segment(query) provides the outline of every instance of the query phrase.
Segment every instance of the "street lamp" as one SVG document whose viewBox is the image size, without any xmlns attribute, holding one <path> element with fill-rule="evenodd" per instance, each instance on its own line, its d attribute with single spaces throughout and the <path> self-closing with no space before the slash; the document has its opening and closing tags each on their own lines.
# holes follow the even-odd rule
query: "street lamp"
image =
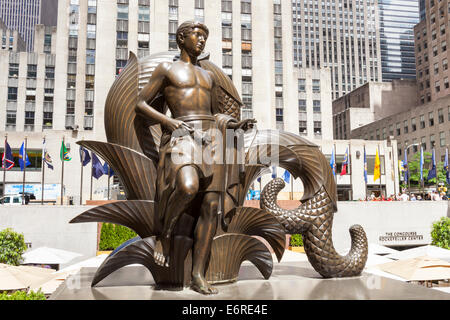
<svg viewBox="0 0 450 320">
<path fill-rule="evenodd" d="M 408 173 L 408 191 L 409 197 L 411 197 L 410 186 L 410 177 L 408 161 L 408 154 L 407 150 L 411 147 L 414 146 L 418 146 L 419 144 L 417 143 L 416 143 L 408 145 L 405 149 L 406 159 L 407 164 L 406 162 Z"/>
</svg>

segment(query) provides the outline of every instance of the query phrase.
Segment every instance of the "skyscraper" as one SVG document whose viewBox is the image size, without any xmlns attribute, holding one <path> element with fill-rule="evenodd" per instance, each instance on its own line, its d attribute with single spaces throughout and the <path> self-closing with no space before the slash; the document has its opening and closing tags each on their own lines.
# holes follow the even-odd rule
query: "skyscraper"
<svg viewBox="0 0 450 320">
<path fill-rule="evenodd" d="M 381 81 L 380 35 L 378 28 L 378 8 L 375 0 L 362 1 L 358 0 L 343 1 L 293 0 L 292 6 L 294 53 L 294 63 L 296 67 L 311 68 L 329 67 L 331 71 L 332 97 L 335 99 L 369 81 Z"/>
<path fill-rule="evenodd" d="M 419 5 L 418 1 L 404 0 L 398 0 L 394 1 L 388 0 L 378 0 L 380 33 L 381 62 L 382 66 L 382 81 L 391 81 L 394 79 L 414 79 L 416 72 L 415 68 L 414 45 L 414 35 L 413 28 L 419 21 Z"/>
<path fill-rule="evenodd" d="M 44 24 L 50 26 L 56 26 L 56 22 L 58 2 L 57 0 L 0 0 L 0 17 L 8 28 L 13 30 L 17 30 L 25 42 L 27 47 L 27 51 L 32 51 L 34 43 L 34 29 L 37 24 Z"/>
</svg>

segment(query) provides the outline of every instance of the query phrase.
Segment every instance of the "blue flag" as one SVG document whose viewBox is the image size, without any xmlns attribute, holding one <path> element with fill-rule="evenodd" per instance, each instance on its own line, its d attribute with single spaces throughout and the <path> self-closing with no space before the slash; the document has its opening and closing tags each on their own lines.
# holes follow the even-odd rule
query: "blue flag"
<svg viewBox="0 0 450 320">
<path fill-rule="evenodd" d="M 432 167 L 429 171 L 428 173 L 427 180 L 429 180 L 433 178 L 436 178 L 436 167 L 435 154 L 435 150 L 433 147 L 432 154 Z"/>
<path fill-rule="evenodd" d="M 446 148 L 446 151 L 444 163 L 444 169 L 446 173 L 446 180 L 447 184 L 450 184 L 450 177 L 449 170 L 448 153 L 448 148 Z"/>
<path fill-rule="evenodd" d="M 25 149 L 24 142 L 23 142 L 20 149 L 19 159 L 19 163 L 21 170 L 22 171 L 23 171 L 25 167 L 31 165 L 31 162 L 30 162 L 27 154 Z M 24 158 L 25 160 L 25 161 L 23 160 Z"/>
<path fill-rule="evenodd" d="M 5 149 L 2 158 L 2 168 L 3 168 L 8 171 L 9 170 L 15 165 L 13 156 L 12 151 L 8 143 L 5 138 Z"/>
<path fill-rule="evenodd" d="M 272 176 L 273 180 L 275 178 L 277 178 L 277 173 L 276 168 L 274 165 L 272 168 Z"/>
<path fill-rule="evenodd" d="M 257 183 L 258 181 L 260 184 L 261 180 L 261 178 L 260 175 L 257 179 Z"/>
<path fill-rule="evenodd" d="M 286 183 L 290 183 L 290 176 L 291 176 L 289 172 L 290 171 L 285 170 L 283 177 L 283 178 Z"/>
<path fill-rule="evenodd" d="M 92 176 L 97 179 L 98 179 L 104 174 L 103 171 L 103 166 L 102 166 L 100 161 L 94 152 L 93 154 L 92 152 Z"/>
<path fill-rule="evenodd" d="M 91 160 L 91 156 L 90 158 L 89 152 L 88 150 L 81 146 L 80 147 L 79 151 L 80 155 L 80 161 L 81 161 L 83 166 L 86 166 Z"/>
<path fill-rule="evenodd" d="M 423 152 L 423 148 L 421 145 L 420 156 L 420 180 L 423 181 L 423 167 L 424 163 Z"/>
<path fill-rule="evenodd" d="M 103 172 L 106 176 L 107 175 L 109 174 L 109 178 L 110 177 L 114 175 L 114 173 L 113 169 L 109 166 L 107 162 L 105 161 L 104 165 L 103 166 Z"/>
<path fill-rule="evenodd" d="M 366 150 L 364 146 L 364 179 L 366 183 L 368 182 L 367 171 L 367 163 Z"/>
<path fill-rule="evenodd" d="M 330 161 L 330 167 L 332 168 L 333 176 L 337 175 L 336 174 L 336 169 L 335 152 L 334 148 L 333 146 L 332 153 Z"/>
<path fill-rule="evenodd" d="M 408 165 L 407 154 L 407 150 L 405 147 L 404 158 L 403 164 L 404 170 L 404 181 L 407 182 L 408 180 L 409 170 Z"/>
</svg>

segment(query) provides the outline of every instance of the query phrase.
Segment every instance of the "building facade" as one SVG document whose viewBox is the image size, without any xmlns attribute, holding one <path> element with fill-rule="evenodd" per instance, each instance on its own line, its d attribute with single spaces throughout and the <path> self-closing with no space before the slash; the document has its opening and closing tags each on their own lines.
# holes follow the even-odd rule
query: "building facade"
<svg viewBox="0 0 450 320">
<path fill-rule="evenodd" d="M 415 79 L 416 74 L 414 49 L 414 35 L 413 28 L 419 21 L 419 4 L 417 0 L 412 1 L 410 0 L 378 0 L 379 16 L 381 60 L 382 70 L 382 82 L 391 81 L 394 79 Z"/>
<path fill-rule="evenodd" d="M 48 144 L 48 149 L 56 164 L 60 166 L 60 161 L 57 156 L 63 138 L 69 144 L 73 160 L 65 163 L 66 176 L 65 185 L 66 195 L 73 196 L 76 203 L 80 193 L 81 170 L 76 142 L 83 139 L 106 140 L 104 129 L 104 106 L 108 92 L 117 75 L 126 64 L 130 51 L 141 57 L 170 50 L 176 50 L 175 32 L 179 24 L 187 20 L 203 20 L 210 32 L 205 51 L 209 52 L 211 61 L 222 67 L 232 79 L 243 100 L 242 118 L 255 117 L 259 128 L 282 129 L 296 133 L 300 132 L 310 138 L 332 139 L 331 108 L 331 79 L 329 70 L 311 70 L 307 68 L 296 69 L 293 64 L 292 19 L 292 9 L 290 0 L 259 1 L 237 0 L 188 1 L 184 0 L 126 0 L 108 1 L 86 0 L 59 0 L 58 5 L 58 20 L 56 29 L 38 25 L 34 52 L 24 53 L 6 51 L 0 55 L 0 65 L 11 73 L 0 75 L 0 114 L 0 135 L 7 135 L 15 153 L 27 134 L 29 150 L 35 150 L 36 158 L 40 155 L 44 135 Z M 40 161 L 36 159 L 35 176 L 30 168 L 27 181 L 33 184 L 40 184 Z M 84 170 L 83 200 L 90 197 L 89 170 Z M 21 182 L 22 172 L 7 172 L 7 181 Z M 48 171 L 48 182 L 55 184 L 61 183 L 55 165 L 55 172 Z M 105 186 L 106 177 L 93 182 L 94 191 Z M 305 90 L 299 91 L 299 80 L 304 80 Z M 299 108 L 300 99 L 306 101 L 306 107 Z"/>
<path fill-rule="evenodd" d="M 27 50 L 26 49 L 26 45 L 22 38 L 17 30 L 12 30 L 7 27 L 3 22 L 4 21 L 0 20 L 0 28 L 1 46 L 1 50 L 8 50 L 18 52 Z"/>
<path fill-rule="evenodd" d="M 417 105 L 417 86 L 415 80 L 394 80 L 391 82 L 369 82 L 347 94 L 333 101 L 333 127 L 334 139 L 350 139 L 352 130 L 353 130 L 384 118 L 410 109 Z"/>
<path fill-rule="evenodd" d="M 294 63 L 296 67 L 309 68 L 319 68 L 326 67 L 330 68 L 332 85 L 332 100 L 336 99 L 369 81 L 382 81 L 379 18 L 379 11 L 376 0 L 362 1 L 356 0 L 337 2 L 331 1 L 293 0 L 292 5 L 292 12 Z"/>
<path fill-rule="evenodd" d="M 450 43 L 450 28 L 449 24 L 450 14 L 450 1 L 446 0 L 433 0 L 425 2 L 425 19 L 414 27 L 416 54 L 416 60 L 417 78 L 419 94 L 419 103 L 422 105 L 446 96 L 450 94 L 450 85 L 449 83 L 450 73 L 448 65 L 450 58 L 450 50 L 447 48 Z"/>
<path fill-rule="evenodd" d="M 13 30 L 17 30 L 25 42 L 26 44 L 27 51 L 32 51 L 34 43 L 34 30 L 36 25 L 41 24 L 49 26 L 56 26 L 56 18 L 57 14 L 58 0 L 0 0 L 0 19 L 2 19 L 8 28 Z"/>
<path fill-rule="evenodd" d="M 406 147 L 408 154 L 412 155 L 420 151 L 420 145 L 425 152 L 430 152 L 435 148 L 436 157 L 436 161 L 443 161 L 445 156 L 446 149 L 450 144 L 450 95 L 425 104 L 417 106 L 405 112 L 399 113 L 353 130 L 350 137 L 355 139 L 376 140 L 382 140 L 387 138 L 387 136 L 394 136 L 398 144 L 398 155 L 402 156 Z M 409 147 L 414 144 L 417 146 Z"/>
</svg>

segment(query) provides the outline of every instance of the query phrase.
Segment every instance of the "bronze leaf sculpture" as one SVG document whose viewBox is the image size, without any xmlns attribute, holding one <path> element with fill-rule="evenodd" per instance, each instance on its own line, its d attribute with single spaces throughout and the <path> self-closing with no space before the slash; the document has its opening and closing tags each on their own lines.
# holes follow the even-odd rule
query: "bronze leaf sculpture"
<svg viewBox="0 0 450 320">
<path fill-rule="evenodd" d="M 252 262 L 266 279 L 270 277 L 273 267 L 272 256 L 267 246 L 255 236 L 264 238 L 271 247 L 280 262 L 285 248 L 285 233 L 299 233 L 303 235 L 307 256 L 315 270 L 325 277 L 355 276 L 361 274 L 367 259 L 367 238 L 361 226 L 353 226 L 350 230 L 353 245 L 350 252 L 345 258 L 337 254 L 332 243 L 331 232 L 333 215 L 337 210 L 336 187 L 329 165 L 317 146 L 294 134 L 269 130 L 256 130 L 253 119 L 240 120 L 241 99 L 230 78 L 206 56 L 202 54 L 209 32 L 206 26 L 189 20 L 178 27 L 177 42 L 182 53 L 164 52 L 139 59 L 131 52 L 128 63 L 112 85 L 105 104 L 105 129 L 108 142 L 90 141 L 78 141 L 81 145 L 100 155 L 115 171 L 125 189 L 127 200 L 103 205 L 86 211 L 70 222 L 109 222 L 129 227 L 140 236 L 127 242 L 112 252 L 98 269 L 93 281 L 92 287 L 120 267 L 135 263 L 143 264 L 151 272 L 158 288 L 172 290 L 180 290 L 187 286 L 203 294 L 218 293 L 212 284 L 237 281 L 240 264 L 246 260 Z M 272 163 L 261 158 L 262 152 L 268 159 L 277 159 L 277 165 L 287 169 L 297 178 L 301 178 L 305 188 L 301 206 L 295 210 L 284 210 L 275 203 L 277 194 L 285 183 L 279 179 L 272 180 L 262 192 L 260 209 L 243 207 L 247 191 L 256 178 L 267 171 Z M 228 139 L 230 131 L 233 139 Z"/>
</svg>

